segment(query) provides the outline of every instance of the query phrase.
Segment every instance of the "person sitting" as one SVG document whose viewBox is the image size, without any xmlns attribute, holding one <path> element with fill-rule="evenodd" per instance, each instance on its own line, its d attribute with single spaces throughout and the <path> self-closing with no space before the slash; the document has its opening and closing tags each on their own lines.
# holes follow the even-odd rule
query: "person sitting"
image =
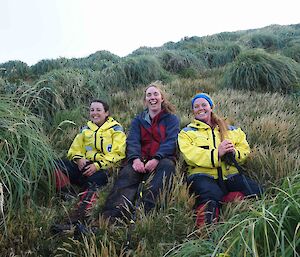
<svg viewBox="0 0 300 257">
<path fill-rule="evenodd" d="M 95 203 L 97 198 L 97 189 L 107 184 L 108 180 L 108 170 L 113 167 L 117 166 L 120 161 L 125 158 L 126 136 L 121 125 L 109 115 L 109 107 L 107 103 L 101 100 L 93 100 L 90 105 L 89 111 L 90 121 L 88 121 L 86 126 L 82 127 L 80 132 L 75 138 L 71 145 L 67 155 L 68 159 L 57 161 L 57 168 L 55 172 L 56 182 L 56 188 L 59 190 L 65 190 L 71 184 L 75 184 L 81 187 L 83 191 L 80 195 L 80 199 L 76 207 L 65 222 L 61 224 L 56 224 L 51 228 L 55 231 L 59 231 L 71 229 L 74 224 L 85 222 L 93 203 Z"/>
<path fill-rule="evenodd" d="M 149 187 L 144 193 L 141 201 L 144 205 L 145 213 L 149 212 L 155 205 L 157 197 L 163 186 L 165 180 L 167 185 L 172 180 L 172 176 L 175 172 L 175 166 L 176 144 L 179 131 L 179 119 L 174 115 L 175 109 L 169 102 L 159 83 L 151 83 L 146 89 L 144 95 L 144 102 L 146 109 L 140 114 L 135 117 L 132 122 L 126 144 L 127 150 L 127 165 L 120 170 L 119 175 L 108 197 L 103 210 L 103 217 L 113 222 L 118 218 L 125 216 L 130 215 L 126 208 L 133 207 L 135 198 L 140 184 L 148 179 L 149 183 Z"/>
<path fill-rule="evenodd" d="M 210 96 L 204 93 L 199 93 L 194 96 L 192 100 L 192 107 L 194 119 L 190 124 L 181 130 L 178 136 L 178 142 L 180 151 L 188 167 L 188 175 L 187 180 L 190 185 L 191 192 L 196 195 L 196 208 L 197 218 L 196 222 L 198 226 L 218 220 L 219 210 L 222 202 L 230 201 L 236 199 L 241 199 L 245 196 L 260 196 L 262 193 L 262 187 L 252 180 L 241 173 L 242 169 L 240 165 L 245 162 L 250 152 L 250 148 L 244 132 L 239 128 L 227 125 L 224 119 L 220 118 L 213 112 L 214 104 Z"/>
</svg>

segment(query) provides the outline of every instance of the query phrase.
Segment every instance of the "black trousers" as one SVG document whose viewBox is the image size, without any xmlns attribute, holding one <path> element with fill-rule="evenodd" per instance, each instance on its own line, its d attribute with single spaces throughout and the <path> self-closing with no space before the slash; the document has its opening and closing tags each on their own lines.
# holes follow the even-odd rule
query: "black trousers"
<svg viewBox="0 0 300 257">
<path fill-rule="evenodd" d="M 96 172 L 91 176 L 86 176 L 82 175 L 82 173 L 74 162 L 69 160 L 63 159 L 64 160 L 60 160 L 56 161 L 57 165 L 63 173 L 64 173 L 69 177 L 71 184 L 74 184 L 79 186 L 85 189 L 94 184 L 98 187 L 104 186 L 108 181 L 107 173 L 106 170 L 100 170 Z"/>
<path fill-rule="evenodd" d="M 196 201 L 195 206 L 205 203 L 209 201 L 214 201 L 218 203 L 220 202 L 223 196 L 230 192 L 238 191 L 243 193 L 246 196 L 254 195 L 261 196 L 263 190 L 261 186 L 253 180 L 241 174 L 237 174 L 232 176 L 228 179 L 224 181 L 225 187 L 228 192 L 224 192 L 221 188 L 217 179 L 201 174 L 195 174 L 188 177 L 188 183 L 191 184 L 190 189 L 192 193 L 195 193 L 196 197 Z"/>
<path fill-rule="evenodd" d="M 146 181 L 150 177 L 152 178 L 147 189 L 143 194 L 142 200 L 146 213 L 156 206 L 155 205 L 156 199 L 159 193 L 163 186 L 164 176 L 166 182 L 169 183 L 172 181 L 172 176 L 175 172 L 175 163 L 171 160 L 167 158 L 160 160 L 158 165 L 154 172 L 150 173 L 138 173 L 132 168 L 132 164 L 128 164 L 120 171 L 119 176 L 116 181 L 107 199 L 103 210 L 103 214 L 105 218 L 112 217 L 121 217 L 127 213 L 124 208 L 126 204 L 133 206 L 136 198 L 137 192 L 139 185 L 142 181 Z"/>
</svg>

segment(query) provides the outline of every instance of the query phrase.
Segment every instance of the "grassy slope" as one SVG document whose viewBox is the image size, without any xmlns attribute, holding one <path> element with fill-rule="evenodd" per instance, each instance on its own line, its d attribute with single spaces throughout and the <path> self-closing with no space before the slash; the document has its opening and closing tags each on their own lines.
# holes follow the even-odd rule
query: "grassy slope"
<svg viewBox="0 0 300 257">
<path fill-rule="evenodd" d="M 205 50 L 205 54 L 211 58 L 209 64 L 195 63 L 204 54 L 199 45 L 211 44 L 216 40 L 224 39 L 238 42 L 242 49 L 250 45 L 266 46 L 270 52 L 280 53 L 280 43 L 284 37 L 279 34 L 289 35 L 290 27 L 276 27 L 276 38 L 270 36 L 269 27 L 262 31 L 258 30 L 254 33 L 263 33 L 263 36 L 249 36 L 249 32 L 221 33 L 210 38 L 193 38 L 174 43 L 167 43 L 164 47 L 175 52 L 164 56 L 165 68 L 170 69 L 162 74 L 170 100 L 177 108 L 182 127 L 191 120 L 190 101 L 193 94 L 199 90 L 210 93 L 217 104 L 216 112 L 230 118 L 235 125 L 241 126 L 248 136 L 248 140 L 252 148 L 252 153 L 246 165 L 250 176 L 262 182 L 267 187 L 267 196 L 261 200 L 233 203 L 224 208 L 219 224 L 199 230 L 194 228 L 193 197 L 189 196 L 184 180 L 181 162 L 179 162 L 176 179 L 170 195 L 162 196 L 162 201 L 151 215 L 146 217 L 140 211 L 135 229 L 132 233 L 132 251 L 124 252 L 123 247 L 127 237 L 128 227 L 110 227 L 101 218 L 97 219 L 106 195 L 112 185 L 113 177 L 107 187 L 103 189 L 94 214 L 101 231 L 80 241 L 72 239 L 71 234 L 60 237 L 52 236 L 48 229 L 53 222 L 66 214 L 73 203 L 62 202 L 55 197 L 47 201 L 43 198 L 43 203 L 26 198 L 23 203 L 26 208 L 23 212 L 13 212 L 6 201 L 4 203 L 4 213 L 0 213 L 0 227 L 3 232 L 0 236 L 1 256 L 125 256 L 129 254 L 139 256 L 214 256 L 219 252 L 226 252 L 234 256 L 295 256 L 299 248 L 300 187 L 299 182 L 300 158 L 299 159 L 300 127 L 299 99 L 297 96 L 249 91 L 242 91 L 220 87 L 226 67 L 217 67 L 231 58 L 220 44 Z M 154 72 L 146 72 L 143 59 L 134 60 L 134 56 L 142 52 L 159 53 L 163 49 L 138 49 L 124 64 L 117 66 L 120 61 L 117 57 L 106 54 L 97 58 L 113 58 L 113 64 L 93 59 L 96 69 L 103 69 L 103 65 L 111 69 L 105 73 L 106 82 L 115 83 L 115 79 L 106 76 L 123 68 L 125 72 L 118 75 L 123 87 L 106 87 L 102 85 L 104 75 L 98 71 L 85 71 L 86 66 L 80 64 L 80 60 L 73 60 L 82 70 L 63 70 L 51 71 L 39 78 L 38 83 L 28 81 L 21 85 L 14 76 L 12 80 L 0 80 L 0 87 L 2 94 L 8 95 L 8 88 L 18 87 L 17 95 L 19 103 L 43 117 L 44 129 L 52 146 L 59 155 L 64 155 L 84 118 L 81 105 L 93 95 L 109 97 L 112 115 L 128 130 L 131 118 L 142 109 L 142 90 L 136 88 L 146 84 L 136 73 L 145 74 L 155 79 L 160 69 L 155 61 L 150 61 Z M 3 122 L 4 119 L 15 124 L 24 120 L 16 121 L 5 113 L 8 108 L 4 106 L 1 113 L 1 149 L 19 149 L 6 147 Z M 5 162 L 9 160 L 14 170 L 23 169 L 24 165 L 19 166 L 20 158 L 13 158 L 8 154 L 6 158 L 1 157 L 1 176 L 8 173 Z M 25 171 L 32 170 L 37 171 L 44 164 L 38 164 L 34 167 L 27 165 Z M 128 79 L 137 80 L 137 86 L 128 88 Z M 182 55 L 188 49 L 192 49 L 193 57 Z M 9 142 L 22 144 L 17 137 Z M 19 131 L 14 129 L 14 135 L 24 135 Z M 25 137 L 33 133 L 29 129 Z M 291 37 L 297 38 L 294 32 Z M 42 148 L 45 144 L 37 144 Z M 29 158 L 37 158 L 28 154 Z M 76 101 L 76 107 L 71 104 Z M 53 154 L 47 153 L 50 158 Z"/>
</svg>

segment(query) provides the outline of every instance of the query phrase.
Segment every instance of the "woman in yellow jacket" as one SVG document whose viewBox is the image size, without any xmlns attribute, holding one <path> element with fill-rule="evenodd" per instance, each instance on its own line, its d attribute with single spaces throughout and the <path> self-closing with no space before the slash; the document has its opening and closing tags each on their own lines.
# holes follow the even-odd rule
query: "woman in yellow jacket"
<svg viewBox="0 0 300 257">
<path fill-rule="evenodd" d="M 68 160 L 62 160 L 57 163 L 59 168 L 55 171 L 56 181 L 56 187 L 63 190 L 68 187 L 69 183 L 78 185 L 84 189 L 76 208 L 70 216 L 67 223 L 55 225 L 53 228 L 55 232 L 72 228 L 72 225 L 77 224 L 85 219 L 88 211 L 93 203 L 96 199 L 97 188 L 105 185 L 108 181 L 107 175 L 108 169 L 117 165 L 121 160 L 125 158 L 125 154 L 126 136 L 121 125 L 109 115 L 109 108 L 108 104 L 101 100 L 93 100 L 90 105 L 89 115 L 90 119 L 75 138 L 67 154 Z"/>
<path fill-rule="evenodd" d="M 199 226 L 205 223 L 210 223 L 218 218 L 219 209 L 221 205 L 221 202 L 231 200 L 234 198 L 242 198 L 246 195 L 260 195 L 263 189 L 254 181 L 240 173 L 241 169 L 240 165 L 245 161 L 250 152 L 250 148 L 244 132 L 239 128 L 227 125 L 225 121 L 217 116 L 213 111 L 214 104 L 211 98 L 207 94 L 201 93 L 194 96 L 192 103 L 193 114 L 195 119 L 186 127 L 181 130 L 178 137 L 179 148 L 188 166 L 188 183 L 191 184 L 191 190 L 196 196 L 197 224 Z"/>
</svg>

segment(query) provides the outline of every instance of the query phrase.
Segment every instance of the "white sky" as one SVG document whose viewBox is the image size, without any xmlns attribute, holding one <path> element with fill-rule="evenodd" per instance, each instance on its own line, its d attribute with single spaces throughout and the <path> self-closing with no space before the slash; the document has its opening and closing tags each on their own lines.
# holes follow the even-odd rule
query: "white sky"
<svg viewBox="0 0 300 257">
<path fill-rule="evenodd" d="M 204 36 L 226 31 L 233 31 L 258 28 L 274 24 L 286 25 L 300 23 L 300 0 L 294 0 L 163 0 L 19 0 L 0 0 L 0 64 L 9 60 L 21 60 L 31 65 L 43 59 L 53 59 L 61 57 L 72 58 L 84 57 L 100 50 L 106 50 L 120 56 L 125 56 L 142 46 L 154 47 L 160 46 L 169 41 L 176 42 L 186 36 Z"/>
</svg>

